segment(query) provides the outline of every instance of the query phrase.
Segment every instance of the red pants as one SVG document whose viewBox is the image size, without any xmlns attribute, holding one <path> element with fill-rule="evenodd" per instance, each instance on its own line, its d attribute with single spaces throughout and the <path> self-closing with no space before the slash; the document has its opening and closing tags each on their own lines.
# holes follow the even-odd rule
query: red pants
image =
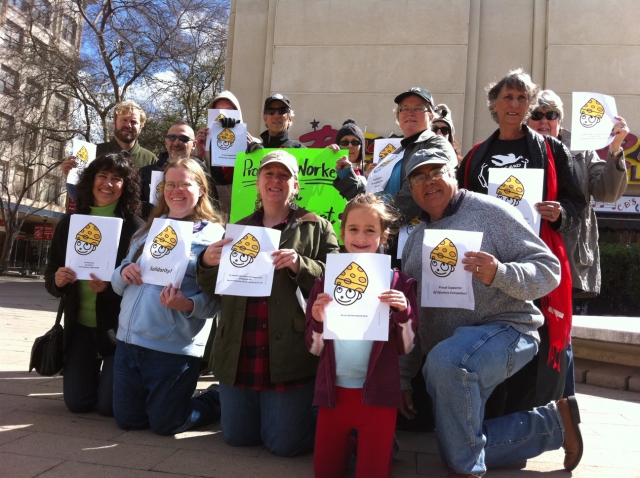
<svg viewBox="0 0 640 478">
<path fill-rule="evenodd" d="M 352 429 L 356 429 L 358 438 L 356 473 L 356 477 L 361 478 L 390 477 L 392 470 L 392 446 L 396 422 L 397 408 L 384 407 L 365 405 L 362 400 L 362 389 L 352 389 L 336 387 L 336 407 L 332 409 L 325 407 L 319 407 L 314 452 L 314 472 L 316 478 L 339 478 L 343 473 L 347 462 L 346 447 Z"/>
</svg>

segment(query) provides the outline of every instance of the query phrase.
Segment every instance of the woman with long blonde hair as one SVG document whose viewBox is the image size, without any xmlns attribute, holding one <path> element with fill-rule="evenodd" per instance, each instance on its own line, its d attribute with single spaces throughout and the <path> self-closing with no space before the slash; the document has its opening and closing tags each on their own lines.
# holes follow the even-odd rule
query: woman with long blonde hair
<svg viewBox="0 0 640 478">
<path fill-rule="evenodd" d="M 163 435 L 179 433 L 195 427 L 209 424 L 221 417 L 218 392 L 211 390 L 192 399 L 200 370 L 200 363 L 212 325 L 212 318 L 219 309 L 219 302 L 202 292 L 196 281 L 196 264 L 198 256 L 210 244 L 220 239 L 224 233 L 220 213 L 214 209 L 208 198 L 208 184 L 201 166 L 192 159 L 181 159 L 167 166 L 161 186 L 163 194 L 147 223 L 134 237 L 127 257 L 111 277 L 114 291 L 123 296 L 119 324 L 114 370 L 114 416 L 117 423 L 123 429 L 151 428 L 154 432 Z M 164 287 L 141 282 L 140 252 L 146 241 L 151 225 L 156 217 L 193 222 L 193 236 L 189 261 L 185 275 L 178 288 L 170 284 Z"/>
</svg>

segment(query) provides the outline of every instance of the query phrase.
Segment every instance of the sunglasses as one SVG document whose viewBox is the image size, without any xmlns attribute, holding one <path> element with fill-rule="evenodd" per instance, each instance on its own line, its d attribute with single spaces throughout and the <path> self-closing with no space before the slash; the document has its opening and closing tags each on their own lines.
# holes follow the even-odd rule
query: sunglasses
<svg viewBox="0 0 640 478">
<path fill-rule="evenodd" d="M 280 107 L 276 108 L 270 107 L 265 108 L 264 113 L 268 115 L 274 115 L 277 111 L 280 115 L 284 115 L 290 112 L 290 108 L 285 106 L 286 107 Z"/>
<path fill-rule="evenodd" d="M 172 142 L 178 139 L 183 143 L 187 143 L 195 140 L 186 135 L 184 135 L 166 134 L 165 138 Z"/>
<path fill-rule="evenodd" d="M 432 125 L 432 132 L 437 134 L 439 130 L 440 131 L 442 132 L 442 135 L 447 136 L 449 135 L 451 131 L 450 127 L 446 126 L 442 126 Z"/>
<path fill-rule="evenodd" d="M 530 118 L 531 119 L 535 121 L 539 121 L 543 119 L 543 117 L 550 121 L 558 119 L 559 115 L 559 113 L 555 111 L 548 111 L 544 113 L 540 111 L 535 111 L 531 113 Z"/>
<path fill-rule="evenodd" d="M 361 142 L 358 140 L 343 140 L 339 142 L 339 145 L 343 147 L 347 147 L 350 145 L 357 147 L 361 146 Z"/>
</svg>

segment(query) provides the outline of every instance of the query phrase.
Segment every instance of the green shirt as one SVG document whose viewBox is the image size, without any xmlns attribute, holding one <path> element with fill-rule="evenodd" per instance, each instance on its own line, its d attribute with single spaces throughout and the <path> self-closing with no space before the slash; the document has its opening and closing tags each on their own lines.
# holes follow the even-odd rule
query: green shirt
<svg viewBox="0 0 640 478">
<path fill-rule="evenodd" d="M 157 157 L 150 151 L 140 146 L 137 140 L 132 149 L 128 151 L 132 158 L 132 160 L 138 169 L 157 162 Z M 97 145 L 96 152 L 96 156 L 108 153 L 117 153 L 123 150 L 114 137 L 112 140 L 106 143 L 101 143 Z"/>
<path fill-rule="evenodd" d="M 87 280 L 79 280 L 79 293 L 80 301 L 78 322 L 85 326 L 94 328 L 97 326 L 96 311 L 96 300 L 97 294 L 90 287 Z M 110 205 L 102 207 L 91 207 L 91 215 L 103 217 L 115 217 L 115 210 L 119 201 L 117 201 Z M 70 238 L 67 240 L 71 240 L 74 238 Z"/>
</svg>

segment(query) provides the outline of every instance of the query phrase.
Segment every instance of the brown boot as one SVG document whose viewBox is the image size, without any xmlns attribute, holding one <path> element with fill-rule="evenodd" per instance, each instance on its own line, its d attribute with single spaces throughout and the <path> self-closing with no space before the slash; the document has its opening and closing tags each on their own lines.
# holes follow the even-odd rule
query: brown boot
<svg viewBox="0 0 640 478">
<path fill-rule="evenodd" d="M 562 446 L 565 452 L 564 467 L 566 471 L 572 471 L 578 466 L 583 454 L 583 439 L 579 428 L 580 418 L 579 410 L 575 396 L 569 396 L 568 398 L 559 400 L 556 402 L 558 410 L 562 419 L 565 431 L 564 441 Z"/>
</svg>

